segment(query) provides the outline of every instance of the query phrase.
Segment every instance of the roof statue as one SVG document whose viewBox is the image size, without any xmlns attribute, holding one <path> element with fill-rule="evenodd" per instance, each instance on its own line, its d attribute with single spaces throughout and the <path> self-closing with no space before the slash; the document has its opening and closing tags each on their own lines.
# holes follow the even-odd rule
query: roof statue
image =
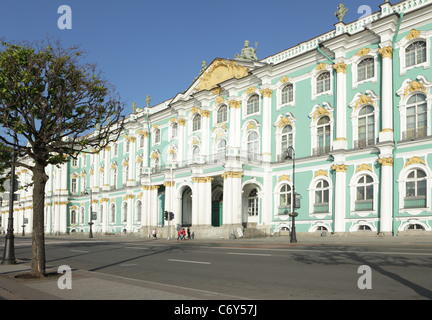
<svg viewBox="0 0 432 320">
<path fill-rule="evenodd" d="M 132 113 L 134 113 L 135 114 L 137 109 L 137 105 L 136 102 L 133 102 L 132 107 Z"/>
<path fill-rule="evenodd" d="M 256 41 L 255 48 L 249 47 L 249 41 L 247 40 L 246 39 L 244 48 L 241 50 L 241 54 L 240 55 L 236 53 L 235 55 L 235 59 L 237 60 L 246 61 L 257 61 L 258 59 L 256 55 L 258 43 Z"/>
<path fill-rule="evenodd" d="M 202 61 L 201 68 L 199 75 L 194 79 L 194 81 L 202 75 L 207 68 L 207 63 L 206 61 Z"/>
<path fill-rule="evenodd" d="M 342 3 L 338 5 L 338 9 L 335 13 L 335 15 L 339 20 L 339 22 L 342 22 L 344 17 L 348 11 L 348 8 L 345 7 L 345 4 Z"/>
<path fill-rule="evenodd" d="M 147 95 L 146 98 L 145 102 L 146 100 L 146 106 L 149 107 L 150 105 L 151 99 L 149 95 Z"/>
</svg>

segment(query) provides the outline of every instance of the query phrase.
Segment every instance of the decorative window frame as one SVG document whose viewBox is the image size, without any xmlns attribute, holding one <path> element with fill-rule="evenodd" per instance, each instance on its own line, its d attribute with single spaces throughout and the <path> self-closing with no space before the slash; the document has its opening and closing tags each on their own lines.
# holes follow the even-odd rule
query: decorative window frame
<svg viewBox="0 0 432 320">
<path fill-rule="evenodd" d="M 292 132 L 293 146 L 295 150 L 296 134 L 296 126 L 295 124 L 296 120 L 290 112 L 288 112 L 284 115 L 282 114 L 278 116 L 277 120 L 273 124 L 276 128 L 275 139 L 276 137 L 276 156 L 279 157 L 283 155 L 284 150 L 281 150 L 281 142 L 282 132 L 283 128 L 287 125 L 291 125 L 292 128 Z"/>
<path fill-rule="evenodd" d="M 296 95 L 296 86 L 295 82 L 289 80 L 289 78 L 285 76 L 280 79 L 280 80 L 276 85 L 276 93 L 277 91 L 276 97 L 277 101 L 276 106 L 277 106 L 277 110 L 279 110 L 283 107 L 295 107 Z M 292 85 L 293 87 L 293 100 L 287 103 L 283 104 L 282 101 L 282 91 L 287 85 Z"/>
<path fill-rule="evenodd" d="M 368 82 L 373 83 L 377 83 L 378 79 L 378 72 L 379 58 L 378 49 L 362 49 L 353 57 L 351 61 L 352 79 L 352 88 L 355 89 L 360 85 Z M 372 58 L 374 61 L 374 77 L 364 80 L 358 81 L 358 64 L 364 60 L 364 59 Z"/>
<path fill-rule="evenodd" d="M 373 170 L 373 163 L 366 163 L 362 164 L 357 167 L 355 174 L 351 178 L 349 185 L 350 189 L 350 215 L 357 215 L 361 217 L 365 217 L 371 214 L 376 215 L 378 214 L 378 207 L 379 185 L 379 178 Z M 357 187 L 359 186 L 358 182 L 363 175 L 367 175 L 371 177 L 373 181 L 373 209 L 366 211 L 355 211 L 355 203 L 357 199 L 356 192 L 357 194 Z"/>
<path fill-rule="evenodd" d="M 230 117 L 230 109 L 229 105 L 225 102 L 221 102 L 213 107 L 213 120 L 212 118 L 213 127 L 224 125 L 224 124 L 229 123 Z M 227 112 L 226 120 L 222 122 L 218 122 L 218 113 L 221 108 L 225 106 L 226 108 L 226 114 Z"/>
<path fill-rule="evenodd" d="M 398 105 L 399 112 L 400 116 L 400 140 L 403 140 L 403 133 L 407 131 L 406 115 L 407 105 L 408 100 L 415 94 L 422 94 L 426 96 L 427 110 L 427 136 L 431 136 L 431 131 L 432 125 L 431 121 L 432 103 L 432 93 L 431 95 L 432 82 L 429 82 L 423 75 L 418 75 L 416 80 L 406 79 L 400 88 L 396 93 L 400 96 L 400 101 Z"/>
<path fill-rule="evenodd" d="M 425 212 L 425 208 L 404 208 L 404 200 L 406 192 L 406 183 L 408 175 L 411 171 L 416 170 L 421 170 L 425 172 L 426 176 L 426 191 L 427 189 L 426 198 L 426 213 L 432 213 L 431 200 L 432 176 L 432 172 L 430 168 L 426 165 L 424 161 L 421 157 L 425 158 L 425 155 L 418 155 L 420 156 L 415 156 L 407 160 L 404 168 L 400 171 L 399 175 L 399 179 L 397 180 L 399 191 L 399 213 L 403 213 L 406 212 L 411 215 L 418 215 Z"/>
<path fill-rule="evenodd" d="M 311 136 L 311 155 L 313 155 L 313 149 L 317 148 L 317 134 L 318 122 L 321 117 L 327 115 L 330 119 L 330 152 L 333 147 L 334 125 L 334 118 L 333 116 L 334 110 L 328 102 L 324 102 L 322 107 L 317 103 L 312 109 L 311 113 L 309 114 L 309 118 L 311 118 L 310 130 Z"/>
<path fill-rule="evenodd" d="M 262 147 L 262 143 L 261 139 L 262 137 L 260 133 L 260 124 L 254 119 L 250 119 L 250 120 L 246 122 L 242 125 L 241 132 L 243 132 L 243 134 L 241 138 L 241 153 L 243 157 L 248 157 L 248 139 L 249 135 L 253 132 L 256 132 L 258 135 L 258 142 L 259 142 L 257 158 L 254 160 L 261 160 L 262 156 L 261 157 Z"/>
<path fill-rule="evenodd" d="M 400 69 L 400 75 L 405 75 L 407 71 L 417 68 L 424 67 L 422 68 L 426 69 L 430 68 L 431 60 L 430 52 L 431 50 L 431 46 L 430 39 L 432 35 L 432 30 L 428 31 L 419 31 L 412 29 L 410 33 L 406 37 L 402 38 L 399 42 L 396 43 L 395 48 L 399 49 Z M 418 41 L 426 41 L 426 61 L 420 64 L 414 65 L 406 68 L 406 49 L 413 43 Z"/>
<path fill-rule="evenodd" d="M 311 78 L 311 84 L 312 98 L 311 96 L 312 101 L 314 101 L 319 97 L 325 95 L 332 95 L 334 88 L 334 76 L 332 68 L 332 65 L 321 63 L 310 72 Z M 328 91 L 320 92 L 322 93 L 317 93 L 317 78 L 322 74 L 326 72 L 329 72 L 330 76 L 330 88 Z"/>
<path fill-rule="evenodd" d="M 309 217 L 315 217 L 319 219 L 323 219 L 326 217 L 331 217 L 333 210 L 333 185 L 332 180 L 329 176 L 327 171 L 322 169 L 315 172 L 314 177 L 311 181 L 308 188 L 309 196 Z M 314 213 L 315 193 L 317 189 L 317 185 L 320 180 L 325 180 L 329 185 L 329 205 L 328 212 L 318 213 Z"/>
<path fill-rule="evenodd" d="M 379 133 L 379 128 L 378 126 L 380 122 L 379 115 L 380 114 L 378 104 L 380 97 L 375 94 L 372 90 L 366 90 L 366 94 L 358 93 L 354 96 L 353 100 L 349 103 L 349 107 L 353 110 L 351 115 L 352 133 L 352 145 L 354 149 L 354 141 L 358 141 L 358 125 L 359 113 L 362 108 L 370 104 L 374 109 L 374 129 L 375 135 L 374 139 L 377 140 Z"/>
<path fill-rule="evenodd" d="M 174 139 L 178 139 L 179 131 L 179 125 L 176 120 L 177 119 L 172 118 L 170 121 L 170 124 L 168 128 L 168 132 L 170 140 Z M 175 136 L 173 135 L 175 125 L 176 127 L 176 134 Z"/>
<path fill-rule="evenodd" d="M 277 183 L 274 188 L 274 192 L 273 193 L 274 197 L 273 203 L 277 204 L 276 205 L 274 209 L 274 217 L 282 218 L 284 217 L 289 218 L 289 215 L 285 214 L 281 214 L 280 215 L 279 210 L 281 207 L 285 207 L 285 205 L 282 206 L 280 202 L 281 188 L 286 185 L 290 186 L 291 190 L 291 204 L 292 204 L 294 200 L 293 189 L 293 185 L 291 179 L 286 175 L 282 175 L 279 179 Z M 292 209 L 292 205 L 291 208 L 287 208 L 290 213 Z"/>
<path fill-rule="evenodd" d="M 259 89 L 255 87 L 250 87 L 241 95 L 242 107 L 242 119 L 244 120 L 250 117 L 259 115 L 261 114 L 262 106 L 262 95 Z M 259 105 L 258 112 L 250 113 L 252 114 L 247 114 L 247 104 L 249 99 L 255 95 L 259 96 L 258 97 L 258 101 Z"/>
</svg>

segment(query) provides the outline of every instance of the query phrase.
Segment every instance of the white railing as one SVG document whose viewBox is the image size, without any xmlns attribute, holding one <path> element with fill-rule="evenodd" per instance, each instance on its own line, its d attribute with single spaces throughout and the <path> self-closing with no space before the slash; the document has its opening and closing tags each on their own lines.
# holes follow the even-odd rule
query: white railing
<svg viewBox="0 0 432 320">
<path fill-rule="evenodd" d="M 342 24 L 338 25 L 336 29 L 328 32 L 320 36 L 278 53 L 262 60 L 262 62 L 269 63 L 279 63 L 288 59 L 294 57 L 311 50 L 315 50 L 319 43 L 335 37 L 337 35 L 345 33 L 354 34 L 364 30 L 367 25 L 377 20 L 386 15 L 394 13 L 406 13 L 417 9 L 428 4 L 432 3 L 432 0 L 407 0 L 394 5 L 389 8 L 382 7 L 382 11 L 377 12 L 348 24 L 346 25 Z"/>
</svg>

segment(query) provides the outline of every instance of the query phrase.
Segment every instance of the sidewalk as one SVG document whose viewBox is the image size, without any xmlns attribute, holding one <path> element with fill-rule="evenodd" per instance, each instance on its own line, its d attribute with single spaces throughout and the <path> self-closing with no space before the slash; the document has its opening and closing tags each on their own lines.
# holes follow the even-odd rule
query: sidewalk
<svg viewBox="0 0 432 320">
<path fill-rule="evenodd" d="M 18 275 L 28 273 L 30 269 L 30 262 L 18 260 L 16 265 L 0 265 L 0 299 L 11 300 L 178 300 L 231 300 L 242 299 L 242 297 L 231 296 L 217 293 L 133 279 L 82 270 L 72 270 L 72 289 L 59 289 L 58 282 L 61 275 L 57 273 L 57 266 L 47 265 L 47 273 L 53 275 L 43 279 L 36 279 L 26 280 L 15 277 Z M 406 235 L 394 237 L 390 236 L 381 237 L 377 236 L 340 236 L 328 235 L 324 237 L 297 234 L 297 243 L 290 243 L 287 236 L 250 239 L 194 240 L 184 242 L 191 243 L 205 243 L 209 241 L 223 245 L 244 246 L 253 246 L 260 245 L 264 247 L 279 246 L 300 246 L 322 245 L 347 246 L 367 244 L 386 247 L 391 246 L 404 246 L 408 247 L 423 246 L 432 246 L 432 236 L 424 235 L 419 236 L 413 235 Z M 95 237 L 94 240 L 103 240 L 146 241 L 150 241 L 181 244 L 183 241 L 161 239 L 155 240 L 133 237 Z M 85 237 L 55 236 L 46 238 L 50 240 L 56 239 L 89 240 Z"/>
</svg>

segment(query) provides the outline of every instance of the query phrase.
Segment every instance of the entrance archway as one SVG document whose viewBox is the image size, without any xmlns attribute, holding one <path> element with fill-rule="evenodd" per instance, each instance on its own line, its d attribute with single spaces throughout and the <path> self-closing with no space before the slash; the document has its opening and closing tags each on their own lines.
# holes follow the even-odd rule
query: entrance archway
<svg viewBox="0 0 432 320">
<path fill-rule="evenodd" d="M 220 185 L 213 190 L 212 195 L 212 214 L 211 225 L 214 227 L 218 227 L 222 226 L 223 222 L 223 189 Z"/>
<path fill-rule="evenodd" d="M 260 190 L 258 186 L 252 183 L 253 184 L 248 184 L 244 186 L 243 190 L 242 201 L 242 225 L 246 228 L 248 223 L 254 223 L 258 222 L 260 204 L 259 203 L 259 198 L 258 194 Z"/>
<path fill-rule="evenodd" d="M 181 223 L 183 227 L 191 226 L 192 224 L 192 191 L 190 187 L 185 187 L 185 188 L 182 193 L 182 202 L 181 211 L 182 209 L 181 216 Z"/>
</svg>

